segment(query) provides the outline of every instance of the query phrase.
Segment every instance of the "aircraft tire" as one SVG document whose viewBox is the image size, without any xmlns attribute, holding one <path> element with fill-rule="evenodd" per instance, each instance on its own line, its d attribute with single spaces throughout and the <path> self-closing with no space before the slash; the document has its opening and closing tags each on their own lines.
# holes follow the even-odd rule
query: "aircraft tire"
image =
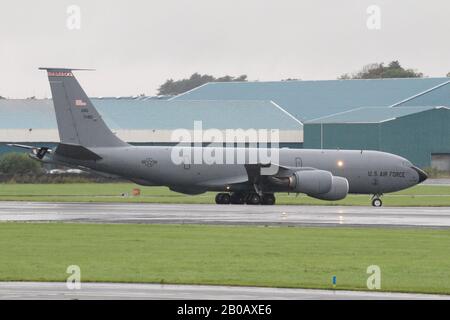
<svg viewBox="0 0 450 320">
<path fill-rule="evenodd" d="M 231 199 L 230 194 L 226 193 L 223 193 L 222 200 L 222 204 L 229 204 L 231 203 Z"/>
<path fill-rule="evenodd" d="M 251 205 L 257 205 L 261 203 L 261 197 L 256 193 L 252 193 L 248 195 L 246 199 L 246 204 Z"/>
<path fill-rule="evenodd" d="M 218 193 L 215 198 L 216 205 L 217 204 L 229 204 L 230 202 L 230 195 L 226 193 Z"/>
<path fill-rule="evenodd" d="M 372 200 L 372 206 L 377 207 L 381 207 L 382 205 L 382 200 L 378 198 L 376 198 Z"/>
<path fill-rule="evenodd" d="M 233 192 L 231 195 L 230 199 L 231 204 L 244 204 L 245 202 L 245 194 L 237 192 Z"/>
</svg>

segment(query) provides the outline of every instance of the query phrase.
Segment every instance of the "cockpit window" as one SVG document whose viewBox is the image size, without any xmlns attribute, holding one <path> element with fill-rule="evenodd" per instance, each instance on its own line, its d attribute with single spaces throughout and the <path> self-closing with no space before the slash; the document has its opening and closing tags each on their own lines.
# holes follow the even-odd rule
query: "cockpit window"
<svg viewBox="0 0 450 320">
<path fill-rule="evenodd" d="M 407 161 L 403 161 L 402 164 L 404 167 L 409 167 L 413 166 L 411 162 Z"/>
</svg>

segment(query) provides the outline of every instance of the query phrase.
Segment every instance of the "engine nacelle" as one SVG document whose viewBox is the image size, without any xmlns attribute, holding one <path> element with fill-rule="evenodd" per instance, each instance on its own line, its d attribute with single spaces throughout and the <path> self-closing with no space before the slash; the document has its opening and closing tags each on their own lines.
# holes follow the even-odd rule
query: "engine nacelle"
<svg viewBox="0 0 450 320">
<path fill-rule="evenodd" d="M 312 197 L 323 200 L 329 200 L 334 201 L 344 199 L 347 195 L 349 190 L 349 186 L 348 182 L 346 178 L 333 176 L 332 179 L 332 184 L 331 188 L 328 192 L 324 193 L 312 193 L 314 194 L 308 193 L 308 195 Z"/>
<path fill-rule="evenodd" d="M 301 171 L 296 171 L 290 179 L 290 186 L 292 190 L 299 193 L 312 194 L 325 194 L 329 192 L 332 188 L 332 184 L 333 178 L 332 174 L 328 171 L 320 170 L 303 170 Z"/>
</svg>

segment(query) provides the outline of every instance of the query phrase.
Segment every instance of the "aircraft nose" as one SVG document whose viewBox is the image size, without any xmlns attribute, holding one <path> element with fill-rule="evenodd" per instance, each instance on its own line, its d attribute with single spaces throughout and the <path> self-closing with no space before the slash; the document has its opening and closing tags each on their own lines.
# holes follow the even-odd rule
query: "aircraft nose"
<svg viewBox="0 0 450 320">
<path fill-rule="evenodd" d="M 417 172 L 419 178 L 417 179 L 419 179 L 418 183 L 420 183 L 424 181 L 428 178 L 428 176 L 424 171 L 417 167 L 413 166 L 411 168 L 415 171 Z"/>
</svg>

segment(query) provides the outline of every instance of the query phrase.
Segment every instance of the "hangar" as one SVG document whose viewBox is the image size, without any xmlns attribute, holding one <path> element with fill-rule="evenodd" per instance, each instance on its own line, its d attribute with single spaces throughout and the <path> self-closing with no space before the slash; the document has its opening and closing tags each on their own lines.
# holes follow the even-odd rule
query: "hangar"
<svg viewBox="0 0 450 320">
<path fill-rule="evenodd" d="M 158 145 L 177 144 L 170 138 L 174 129 L 185 129 L 191 132 L 194 128 L 194 121 L 202 121 L 203 129 L 218 129 L 222 131 L 229 129 L 256 129 L 279 130 L 280 145 L 285 146 L 300 147 L 303 136 L 302 125 L 297 121 L 279 110 L 273 102 L 267 101 L 177 101 L 105 98 L 93 98 L 92 101 L 101 114 L 107 125 L 122 139 L 132 144 L 139 145 Z M 17 149 L 6 146 L 7 143 L 35 144 L 44 146 L 53 147 L 59 140 L 55 114 L 52 99 L 5 99 L 0 101 L 0 153 L 17 151 Z"/>
<path fill-rule="evenodd" d="M 304 124 L 305 148 L 320 149 L 366 149 L 383 151 L 396 154 L 404 157 L 422 168 L 431 167 L 441 170 L 450 171 L 450 107 L 399 107 L 395 108 L 385 107 L 369 107 L 355 109 L 350 111 L 309 121 Z"/>
<path fill-rule="evenodd" d="M 173 100 L 271 100 L 287 113 L 302 122 L 362 107 L 414 106 L 450 106 L 450 78 L 405 78 L 400 79 L 341 80 L 330 80 L 308 81 L 299 80 L 291 81 L 245 82 L 223 82 L 209 83 L 170 99 Z"/>
</svg>

